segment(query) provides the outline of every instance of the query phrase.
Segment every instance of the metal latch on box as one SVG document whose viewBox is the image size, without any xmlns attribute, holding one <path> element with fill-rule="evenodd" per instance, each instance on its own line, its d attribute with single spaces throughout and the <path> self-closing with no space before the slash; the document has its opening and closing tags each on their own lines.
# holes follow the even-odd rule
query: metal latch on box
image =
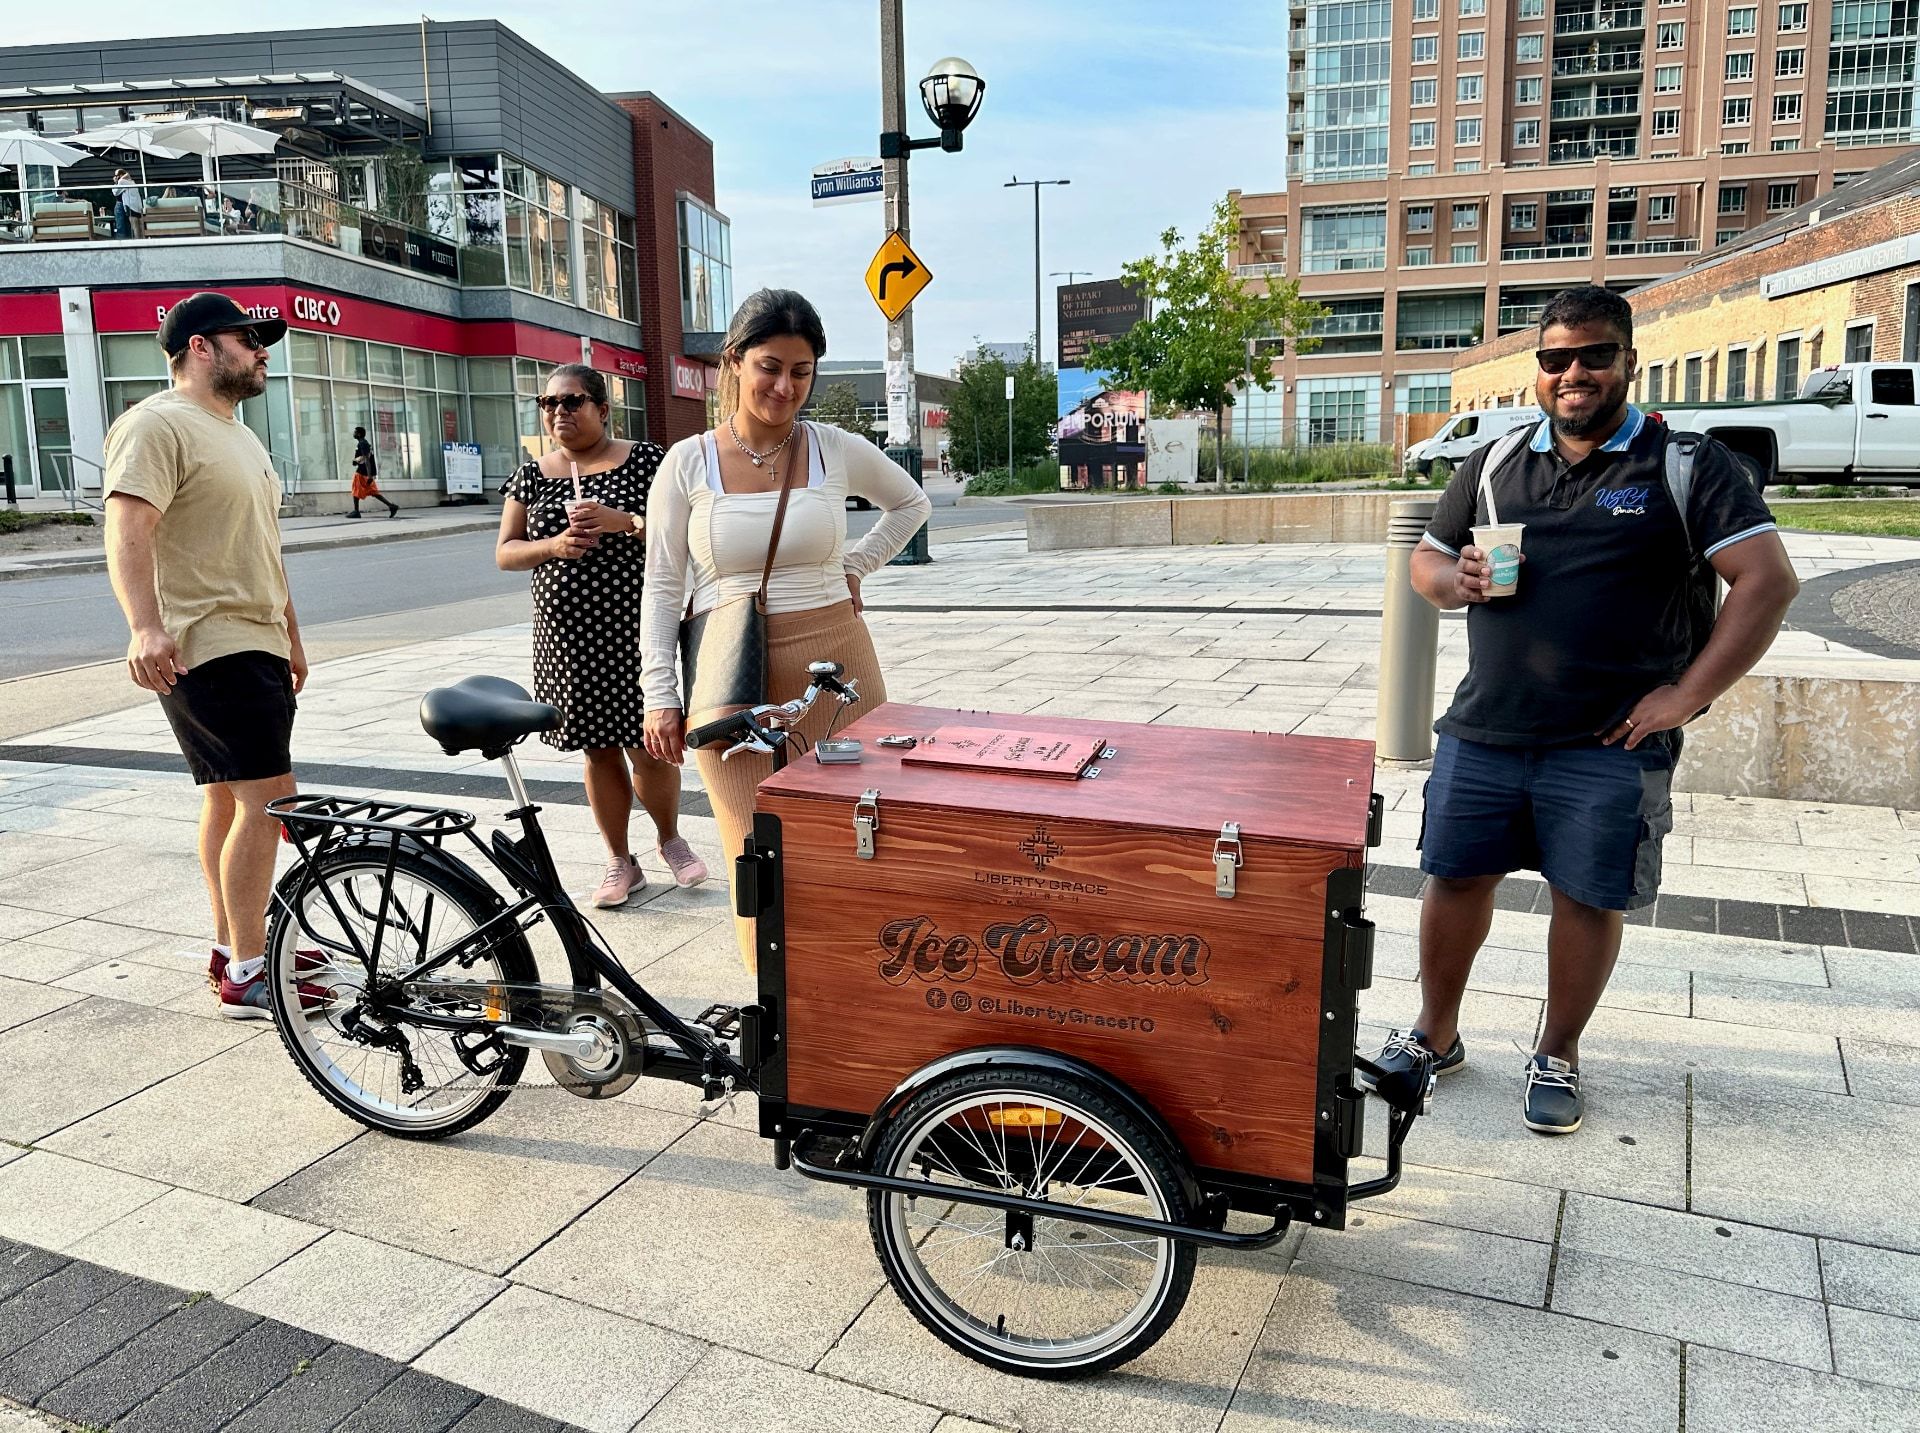
<svg viewBox="0 0 1920 1433">
<path fill-rule="evenodd" d="M 875 834 L 879 828 L 880 820 L 878 807 L 879 793 L 877 789 L 867 789 L 855 804 L 852 817 L 856 840 L 856 854 L 859 859 L 872 860 L 875 856 Z"/>
<path fill-rule="evenodd" d="M 1236 892 L 1236 869 L 1242 865 L 1244 859 L 1239 824 L 1227 821 L 1222 827 L 1214 849 L 1213 857 L 1216 870 L 1216 895 L 1222 899 L 1233 899 Z"/>
</svg>

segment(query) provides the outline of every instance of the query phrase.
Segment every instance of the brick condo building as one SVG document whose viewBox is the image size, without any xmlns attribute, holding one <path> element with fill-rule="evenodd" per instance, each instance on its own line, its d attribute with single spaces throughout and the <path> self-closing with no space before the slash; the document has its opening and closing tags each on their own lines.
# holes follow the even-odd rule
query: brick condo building
<svg viewBox="0 0 1920 1433">
<path fill-rule="evenodd" d="M 1405 432 L 1400 416 L 1456 409 L 1451 356 L 1482 340 L 1526 328 L 1553 291 L 1579 281 L 1630 289 L 1662 277 L 1920 143 L 1920 4 L 1843 0 L 1631 0 L 1290 0 L 1286 193 L 1242 193 L 1241 274 L 1298 278 L 1304 294 L 1330 306 L 1315 353 L 1267 352 L 1281 385 L 1249 395 L 1235 416 L 1253 442 L 1394 441 Z"/>
<path fill-rule="evenodd" d="M 1920 361 L 1920 155 L 1919 148 L 1840 189 L 1768 222 L 1702 261 L 1631 294 L 1641 371 L 1635 397 L 1644 404 L 1788 397 L 1796 395 L 1808 373 L 1824 364 L 1846 361 Z M 1452 375 L 1455 407 L 1464 409 L 1532 402 L 1535 334 L 1518 332 L 1484 342 L 1459 354 Z"/>
</svg>

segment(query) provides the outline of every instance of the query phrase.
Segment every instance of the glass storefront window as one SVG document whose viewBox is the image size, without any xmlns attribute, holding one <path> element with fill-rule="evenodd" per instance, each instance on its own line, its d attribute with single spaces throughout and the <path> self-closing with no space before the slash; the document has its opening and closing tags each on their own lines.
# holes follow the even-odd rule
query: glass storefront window
<svg viewBox="0 0 1920 1433">
<path fill-rule="evenodd" d="M 32 483 L 32 468 L 30 434 L 26 416 L 24 389 L 17 383 L 0 383 L 0 452 L 14 455 L 16 483 L 19 487 L 30 487 Z M 12 347 L 9 341 L 0 344 L 0 349 Z"/>
<path fill-rule="evenodd" d="M 335 468 L 333 428 L 337 420 L 328 382 L 296 377 L 291 380 L 293 411 L 297 435 L 297 456 L 301 485 L 309 489 L 341 476 L 341 471 Z"/>
<path fill-rule="evenodd" d="M 443 391 L 457 393 L 463 390 L 460 359 L 449 355 L 434 354 L 432 358 L 434 367 L 435 381 L 434 386 Z"/>
<path fill-rule="evenodd" d="M 64 379 L 68 376 L 64 338 L 56 335 L 26 337 L 21 340 L 24 354 L 25 376 L 30 379 Z"/>
<path fill-rule="evenodd" d="M 376 382 L 401 383 L 404 379 L 402 352 L 399 348 L 381 343 L 370 343 L 367 348 L 368 360 L 368 376 Z"/>
<path fill-rule="evenodd" d="M 325 376 L 329 370 L 327 340 L 322 336 L 298 330 L 290 330 L 287 337 L 293 371 L 297 373 Z"/>
<path fill-rule="evenodd" d="M 102 371 L 107 378 L 165 378 L 168 372 L 165 355 L 154 338 L 143 334 L 115 334 L 101 336 Z"/>
<path fill-rule="evenodd" d="M 332 370 L 336 377 L 364 380 L 369 377 L 366 345 L 362 340 L 339 338 L 330 339 Z"/>
<path fill-rule="evenodd" d="M 21 375 L 17 344 L 16 340 L 10 337 L 0 337 L 0 380 L 17 380 Z"/>
<path fill-rule="evenodd" d="M 732 313 L 730 247 L 730 222 L 690 196 L 681 195 L 678 206 L 683 327 L 689 332 L 711 332 L 725 330 Z"/>
<path fill-rule="evenodd" d="M 434 387 L 434 373 L 432 355 L 415 350 L 405 350 L 403 356 L 405 382 L 409 388 L 430 389 Z"/>
<path fill-rule="evenodd" d="M 466 360 L 470 392 L 475 394 L 486 393 L 511 393 L 513 389 L 512 360 L 498 357 L 473 357 Z"/>
</svg>

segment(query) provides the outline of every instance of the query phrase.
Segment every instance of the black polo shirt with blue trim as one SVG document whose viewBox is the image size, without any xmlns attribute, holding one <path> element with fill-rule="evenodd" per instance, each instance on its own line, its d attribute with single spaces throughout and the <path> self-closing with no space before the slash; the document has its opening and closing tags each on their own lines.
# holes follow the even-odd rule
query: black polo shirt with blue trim
<svg viewBox="0 0 1920 1433">
<path fill-rule="evenodd" d="M 1491 486 L 1500 521 L 1525 523 L 1517 592 L 1468 607 L 1469 667 L 1436 731 L 1503 747 L 1585 742 L 1621 721 L 1648 691 L 1676 680 L 1689 664 L 1692 637 L 1686 604 L 1690 546 L 1706 557 L 1776 527 L 1772 515 L 1744 473 L 1720 444 L 1705 438 L 1696 449 L 1686 524 L 1674 508 L 1664 476 L 1668 428 L 1628 404 L 1625 420 L 1611 438 L 1579 463 L 1569 464 L 1558 453 L 1545 418 L 1496 471 Z M 1459 468 L 1440 499 L 1423 542 L 1452 557 L 1472 542 L 1471 526 L 1488 521 L 1479 478 L 1497 443 L 1483 446 Z"/>
</svg>

